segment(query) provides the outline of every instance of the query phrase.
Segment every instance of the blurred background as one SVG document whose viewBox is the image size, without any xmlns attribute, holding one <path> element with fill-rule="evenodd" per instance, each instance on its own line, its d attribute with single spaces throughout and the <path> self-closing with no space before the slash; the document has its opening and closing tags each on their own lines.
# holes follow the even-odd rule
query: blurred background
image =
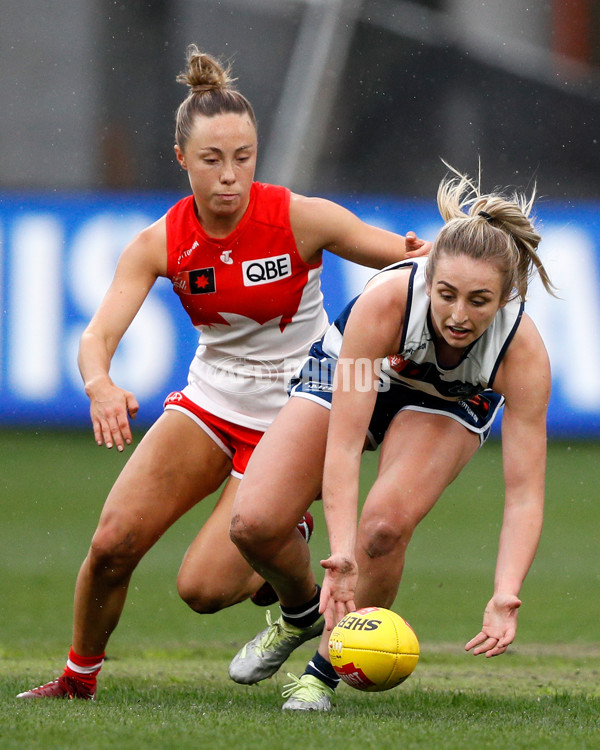
<svg viewBox="0 0 600 750">
<path fill-rule="evenodd" d="M 446 170 L 440 159 L 474 175 L 481 159 L 484 190 L 505 185 L 537 190 L 543 258 L 560 293 L 557 301 L 533 287 L 528 309 L 542 330 L 554 367 L 554 391 L 549 424 L 552 436 L 600 436 L 600 262 L 598 209 L 600 194 L 600 2 L 596 0 L 546 0 L 487 2 L 480 0 L 99 0 L 0 0 L 0 245 L 2 253 L 0 271 L 0 425 L 88 426 L 88 406 L 75 365 L 78 338 L 110 282 L 118 255 L 128 240 L 189 190 L 173 154 L 174 113 L 187 90 L 174 80 L 183 67 L 189 42 L 232 63 L 239 89 L 253 102 L 259 122 L 260 152 L 257 179 L 283 184 L 298 192 L 335 198 L 370 222 L 404 233 L 411 228 L 430 240 L 439 226 L 434 193 Z M 114 358 L 113 375 L 120 384 L 133 390 L 141 401 L 140 427 L 154 420 L 168 391 L 182 386 L 198 336 L 179 309 L 168 284 L 156 286 Z M 334 315 L 365 281 L 365 271 L 327 258 L 322 282 L 330 315 Z"/>
</svg>

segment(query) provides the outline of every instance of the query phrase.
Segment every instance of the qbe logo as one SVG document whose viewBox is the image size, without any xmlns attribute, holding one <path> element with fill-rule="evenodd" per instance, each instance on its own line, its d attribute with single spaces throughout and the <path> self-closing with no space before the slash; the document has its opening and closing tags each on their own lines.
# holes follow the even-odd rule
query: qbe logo
<svg viewBox="0 0 600 750">
<path fill-rule="evenodd" d="M 292 275 L 291 259 L 289 254 L 286 254 L 278 256 L 242 262 L 243 282 L 245 286 L 252 286 L 274 282 Z"/>
</svg>

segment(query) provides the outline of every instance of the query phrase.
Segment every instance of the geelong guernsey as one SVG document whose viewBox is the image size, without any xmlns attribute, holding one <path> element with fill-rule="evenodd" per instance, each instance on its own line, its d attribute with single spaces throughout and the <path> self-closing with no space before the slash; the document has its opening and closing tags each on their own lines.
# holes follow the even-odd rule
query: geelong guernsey
<svg viewBox="0 0 600 750">
<path fill-rule="evenodd" d="M 185 394 L 203 408 L 224 419 L 254 429 L 265 430 L 287 399 L 286 387 L 289 377 L 314 340 L 322 335 L 328 324 L 320 286 L 321 261 L 308 265 L 298 253 L 289 218 L 290 192 L 286 188 L 254 182 L 252 186 L 248 208 L 233 232 L 225 238 L 213 238 L 206 234 L 195 213 L 193 195 L 182 199 L 167 212 L 167 275 L 194 325 L 200 333 L 199 345 L 190 367 Z"/>
<path fill-rule="evenodd" d="M 496 372 L 520 322 L 524 307 L 520 300 L 514 299 L 498 310 L 489 328 L 471 345 L 467 348 L 460 362 L 455 367 L 445 368 L 438 364 L 429 313 L 430 299 L 426 292 L 425 270 L 427 261 L 426 257 L 398 263 L 384 269 L 382 273 L 400 268 L 410 268 L 407 304 L 399 351 L 386 357 L 382 363 L 381 380 L 388 385 L 400 384 L 422 392 L 449 400 L 457 401 L 470 398 L 485 389 L 492 388 Z M 353 301 L 329 328 L 323 340 L 323 350 L 328 356 L 339 357 L 343 332 L 352 307 Z"/>
</svg>

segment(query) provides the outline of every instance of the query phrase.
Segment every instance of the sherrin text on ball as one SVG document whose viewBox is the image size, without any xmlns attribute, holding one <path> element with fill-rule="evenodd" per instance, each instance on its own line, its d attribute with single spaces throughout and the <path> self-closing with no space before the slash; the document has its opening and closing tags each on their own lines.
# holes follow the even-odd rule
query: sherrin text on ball
<svg viewBox="0 0 600 750">
<path fill-rule="evenodd" d="M 367 607 L 348 614 L 333 628 L 329 642 L 329 653 L 332 665 L 343 681 L 355 688 L 363 691 L 376 692 L 391 689 L 406 680 L 416 667 L 420 652 L 418 639 L 412 628 L 402 617 L 390 610 L 377 607 Z"/>
</svg>

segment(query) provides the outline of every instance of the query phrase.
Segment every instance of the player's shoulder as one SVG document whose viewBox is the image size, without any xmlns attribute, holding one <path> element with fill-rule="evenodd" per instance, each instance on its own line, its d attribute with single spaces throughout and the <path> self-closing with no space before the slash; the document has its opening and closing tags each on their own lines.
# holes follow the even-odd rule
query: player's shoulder
<svg viewBox="0 0 600 750">
<path fill-rule="evenodd" d="M 367 283 L 357 302 L 359 310 L 378 316 L 384 316 L 390 314 L 396 316 L 404 314 L 408 300 L 411 275 L 411 262 L 395 264 L 375 274 Z"/>
<path fill-rule="evenodd" d="M 251 220 L 255 223 L 276 226 L 289 226 L 290 218 L 290 201 L 291 191 L 285 187 L 268 183 L 255 182 L 252 183 L 249 212 Z"/>
<path fill-rule="evenodd" d="M 167 217 L 169 221 L 175 221 L 189 212 L 194 212 L 194 198 L 193 194 L 190 194 L 181 198 L 172 205 L 168 210 L 165 216 Z"/>
<path fill-rule="evenodd" d="M 155 221 L 140 231 L 136 238 L 140 243 L 150 245 L 159 243 L 166 247 L 167 226 L 167 215 L 165 214 Z"/>
<path fill-rule="evenodd" d="M 523 312 L 518 325 L 507 349 L 507 355 L 513 358 L 519 358 L 526 362 L 530 357 L 544 355 L 547 353 L 540 333 L 532 318 L 525 312 Z"/>
<path fill-rule="evenodd" d="M 329 214 L 333 215 L 341 213 L 349 213 L 347 210 L 337 203 L 327 198 L 316 196 L 307 196 L 292 192 L 290 192 L 290 213 L 298 216 L 302 216 L 307 219 L 315 218 L 319 218 L 323 215 Z"/>
<path fill-rule="evenodd" d="M 313 249 L 330 248 L 330 245 L 338 243 L 341 237 L 348 237 L 352 233 L 356 238 L 361 223 L 357 217 L 348 210 L 333 201 L 326 198 L 311 196 L 306 196 L 291 192 L 289 213 L 291 226 L 298 241 Z"/>
<path fill-rule="evenodd" d="M 127 246 L 123 252 L 122 259 L 131 263 L 154 269 L 157 275 L 164 275 L 166 271 L 166 254 L 167 240 L 166 215 L 163 216 L 140 231 Z"/>
<path fill-rule="evenodd" d="M 291 190 L 287 187 L 275 184 L 262 182 L 258 181 L 254 181 L 252 184 L 251 191 L 255 197 L 260 197 L 264 199 L 270 199 L 285 198 L 289 200 L 289 198 L 292 194 Z"/>
<path fill-rule="evenodd" d="M 542 338 L 533 320 L 527 313 L 523 313 L 518 326 L 502 358 L 494 384 L 494 389 L 506 395 L 508 388 L 512 385 L 519 394 L 519 385 L 526 381 L 530 384 L 534 382 L 538 384 L 542 395 L 550 386 L 550 366 L 549 357 Z"/>
<path fill-rule="evenodd" d="M 415 260 L 400 261 L 384 268 L 377 272 L 366 284 L 363 294 L 368 293 L 372 296 L 380 295 L 393 297 L 402 294 L 405 300 L 413 276 L 419 265 Z"/>
</svg>

